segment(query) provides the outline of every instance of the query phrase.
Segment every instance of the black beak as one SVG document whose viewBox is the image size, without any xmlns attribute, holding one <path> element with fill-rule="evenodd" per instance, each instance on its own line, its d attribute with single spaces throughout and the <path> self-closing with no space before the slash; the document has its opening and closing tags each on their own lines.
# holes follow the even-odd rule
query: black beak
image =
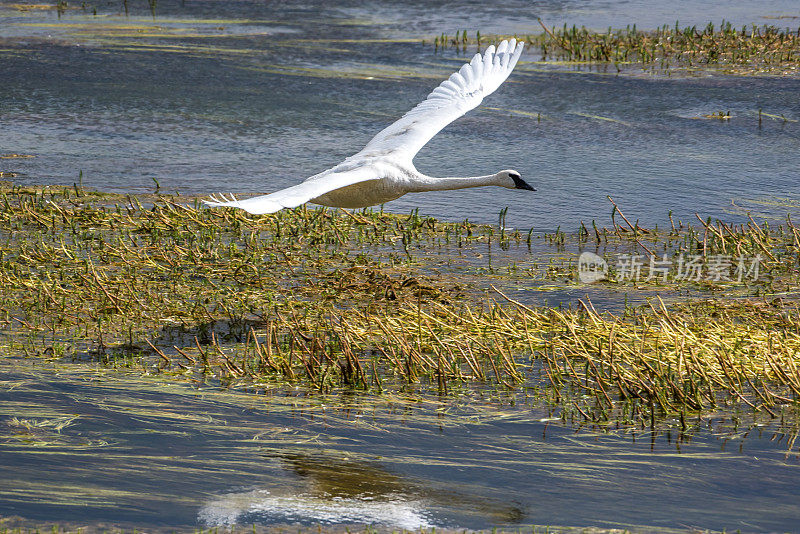
<svg viewBox="0 0 800 534">
<path fill-rule="evenodd" d="M 512 176 L 515 186 L 516 189 L 519 189 L 531 191 L 536 191 L 536 189 L 530 186 L 530 185 L 520 178 L 516 176 Z"/>
</svg>

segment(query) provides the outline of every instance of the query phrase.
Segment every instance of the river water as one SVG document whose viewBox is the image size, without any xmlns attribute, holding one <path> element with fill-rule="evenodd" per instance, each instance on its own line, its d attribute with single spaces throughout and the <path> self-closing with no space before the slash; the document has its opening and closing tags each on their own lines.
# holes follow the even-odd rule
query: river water
<svg viewBox="0 0 800 534">
<path fill-rule="evenodd" d="M 73 184 L 81 175 L 85 186 L 120 192 L 150 192 L 158 181 L 162 191 L 196 194 L 230 191 L 241 195 L 271 192 L 328 168 L 359 149 L 377 132 L 410 109 L 475 51 L 434 50 L 431 36 L 458 30 L 527 34 L 541 31 L 536 16 L 555 26 L 567 21 L 603 29 L 607 26 L 716 23 L 798 25 L 796 4 L 789 1 L 667 5 L 657 2 L 505 2 L 490 9 L 480 2 L 327 3 L 209 2 L 159 2 L 153 18 L 146 2 L 130 2 L 128 18 L 118 5 L 64 11 L 0 8 L 0 152 L 34 154 L 30 159 L 2 160 L 2 171 L 17 173 L 16 182 Z M 429 176 L 477 175 L 512 167 L 539 190 L 535 193 L 492 188 L 409 195 L 384 207 L 402 214 L 419 207 L 421 213 L 446 219 L 496 223 L 500 209 L 509 206 L 507 225 L 535 230 L 576 229 L 580 221 L 608 224 L 611 195 L 629 217 L 647 225 L 664 224 L 671 209 L 677 218 L 694 220 L 694 214 L 739 221 L 745 213 L 779 218 L 798 210 L 797 169 L 800 165 L 800 123 L 799 78 L 733 77 L 705 74 L 675 77 L 631 68 L 618 75 L 616 69 L 543 65 L 531 50 L 507 82 L 480 107 L 446 128 L 420 152 L 414 163 Z M 701 120 L 703 114 L 731 112 L 731 120 Z M 791 120 L 758 119 L 758 110 Z"/>
<path fill-rule="evenodd" d="M 209 386 L 165 383 L 161 380 L 60 363 L 48 368 L 20 361 L 0 364 L 0 466 L 0 516 L 22 516 L 30 522 L 162 531 L 229 525 L 356 527 L 365 524 L 391 528 L 516 529 L 532 525 L 578 527 L 633 528 L 639 532 L 664 528 L 794 532 L 800 521 L 800 465 L 796 442 L 797 431 L 779 431 L 769 421 L 755 421 L 745 412 L 691 420 L 686 434 L 631 429 L 611 433 L 563 424 L 518 396 L 513 398 L 478 390 L 442 399 L 340 394 L 322 396 L 297 390 L 221 391 Z"/>
<path fill-rule="evenodd" d="M 698 421 L 690 436 L 627 432 L 606 433 L 564 425 L 535 408 L 472 397 L 411 404 L 403 400 L 337 397 L 313 398 L 298 392 L 226 392 L 135 377 L 113 377 L 83 364 L 44 370 L 23 362 L 4 362 L 0 374 L 3 438 L 0 447 L 0 515 L 77 525 L 117 525 L 163 530 L 234 524 L 285 525 L 382 525 L 392 528 L 516 528 L 532 524 L 584 527 L 796 531 L 800 521 L 796 435 L 738 413 Z M 215 192 L 264 193 L 291 185 L 359 150 L 378 131 L 410 109 L 475 51 L 434 50 L 432 36 L 462 30 L 526 34 L 540 31 L 536 16 L 553 25 L 577 23 L 594 28 L 716 23 L 798 25 L 796 2 L 547 2 L 381 2 L 160 1 L 152 14 L 147 2 L 113 3 L 57 10 L 22 7 L 0 0 L 0 154 L 29 154 L 34 158 L 0 159 L 0 170 L 21 184 L 82 184 L 106 191 L 142 193 L 160 190 L 195 195 Z M 497 93 L 434 138 L 414 160 L 419 169 L 431 175 L 481 174 L 512 167 L 539 190 L 535 193 L 490 188 L 406 196 L 384 207 L 402 214 L 414 209 L 442 219 L 493 222 L 507 205 L 507 225 L 540 230 L 576 229 L 580 221 L 610 223 L 610 194 L 630 218 L 646 225 L 665 224 L 668 211 L 686 221 L 698 214 L 737 221 L 747 214 L 774 219 L 799 211 L 800 83 L 797 78 L 736 77 L 705 73 L 681 77 L 649 72 L 542 64 L 531 51 Z M 729 121 L 701 120 L 702 114 L 731 112 Z M 758 119 L 758 109 L 790 120 Z"/>
</svg>

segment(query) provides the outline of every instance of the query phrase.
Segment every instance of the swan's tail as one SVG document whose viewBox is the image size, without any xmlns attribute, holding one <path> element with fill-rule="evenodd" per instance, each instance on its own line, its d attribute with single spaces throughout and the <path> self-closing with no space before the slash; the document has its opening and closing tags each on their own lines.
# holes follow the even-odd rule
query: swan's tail
<svg viewBox="0 0 800 534">
<path fill-rule="evenodd" d="M 223 206 L 238 207 L 239 202 L 232 193 L 229 199 L 224 194 L 220 193 L 217 195 L 211 194 L 208 200 L 203 199 L 202 202 L 208 206 L 213 207 L 219 207 Z"/>
<path fill-rule="evenodd" d="M 276 212 L 288 206 L 274 201 L 274 200 L 265 198 L 272 195 L 265 195 L 244 200 L 239 200 L 232 194 L 226 195 L 221 193 L 216 195 L 211 195 L 208 200 L 201 200 L 204 204 L 210 207 L 229 207 L 242 209 L 252 214 L 267 214 Z"/>
<path fill-rule="evenodd" d="M 202 202 L 206 205 L 210 207 L 227 207 L 242 208 L 240 202 L 232 193 L 227 196 L 227 198 L 225 194 L 220 193 L 218 194 L 211 194 L 208 200 L 202 199 Z"/>
</svg>

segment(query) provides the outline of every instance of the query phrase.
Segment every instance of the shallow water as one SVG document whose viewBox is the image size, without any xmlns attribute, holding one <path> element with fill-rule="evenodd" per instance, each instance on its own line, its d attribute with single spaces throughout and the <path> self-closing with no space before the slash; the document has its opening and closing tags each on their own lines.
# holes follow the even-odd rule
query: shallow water
<svg viewBox="0 0 800 534">
<path fill-rule="evenodd" d="M 512 407 L 488 391 L 447 398 L 410 401 L 402 398 L 347 395 L 308 396 L 298 389 L 251 393 L 166 383 L 157 378 L 116 375 L 86 365 L 57 363 L 49 369 L 23 361 L 4 361 L 0 370 L 2 423 L 0 517 L 18 515 L 36 522 L 57 520 L 66 524 L 108 524 L 157 530 L 233 524 L 283 525 L 376 525 L 411 529 L 428 527 L 469 529 L 539 525 L 774 531 L 793 531 L 800 520 L 798 476 L 800 464 L 793 438 L 764 425 L 754 427 L 745 413 L 737 429 L 732 419 L 709 418 L 691 427 L 691 433 L 604 432 L 566 427 L 524 403 Z M 42 421 L 67 421 L 58 431 Z M 26 419 L 29 430 L 11 418 Z"/>
<path fill-rule="evenodd" d="M 574 429 L 523 403 L 510 408 L 471 391 L 467 397 L 423 402 L 338 396 L 309 398 L 300 391 L 278 391 L 266 396 L 121 376 L 80 364 L 59 364 L 48 372 L 24 362 L 3 362 L 0 371 L 0 514 L 78 524 L 113 523 L 156 530 L 222 524 L 382 524 L 394 527 L 482 528 L 545 525 L 793 531 L 799 522 L 797 445 L 771 427 L 751 427 L 746 413 L 738 429 L 728 413 L 704 422 L 688 437 Z M 143 1 L 125 17 L 119 5 L 98 7 L 98 17 L 79 9 L 21 11 L 0 0 L 0 154 L 35 154 L 30 159 L 0 159 L 0 171 L 14 173 L 17 183 L 74 183 L 109 191 L 150 192 L 156 187 L 188 194 L 267 192 L 294 183 L 359 150 L 371 136 L 413 106 L 468 57 L 452 50 L 436 53 L 429 40 L 440 32 L 538 32 L 537 15 L 553 26 L 567 21 L 598 28 L 717 22 L 798 25 L 793 1 L 707 5 L 654 2 L 506 2 L 488 11 L 482 2 L 325 3 L 159 2 L 154 20 Z M 758 110 L 800 120 L 798 78 L 681 76 L 540 64 L 530 53 L 499 92 L 437 136 L 416 158 L 417 167 L 431 175 L 478 174 L 512 166 L 540 190 L 536 193 L 487 189 L 409 196 L 384 206 L 387 210 L 494 223 L 501 208 L 509 206 L 507 225 L 540 230 L 575 230 L 580 221 L 610 224 L 610 194 L 632 221 L 665 225 L 669 209 L 677 219 L 695 220 L 694 213 L 738 221 L 748 212 L 770 218 L 798 211 L 799 123 L 757 118 Z M 578 288 L 514 298 L 557 305 L 587 294 L 619 304 L 620 296 Z M 703 114 L 730 110 L 731 121 L 701 120 Z M 513 261 L 525 261 L 525 252 L 511 251 Z"/>
<path fill-rule="evenodd" d="M 155 19 L 141 5 L 127 18 L 111 7 L 94 16 L 81 10 L 24 12 L 0 6 L 0 117 L 3 129 L 0 152 L 35 154 L 30 160 L 0 160 L 1 171 L 17 173 L 16 182 L 73 184 L 82 170 L 84 185 L 123 193 L 153 191 L 156 179 L 163 190 L 194 194 L 228 191 L 240 194 L 267 192 L 296 183 L 359 150 L 374 134 L 412 107 L 472 53 L 434 52 L 431 35 L 461 29 L 528 33 L 538 30 L 537 13 L 553 24 L 562 19 L 595 26 L 638 24 L 644 28 L 666 23 L 729 19 L 736 23 L 794 25 L 791 3 L 777 1 L 756 6 L 749 3 L 698 8 L 686 1 L 670 18 L 656 2 L 589 3 L 547 2 L 534 6 L 510 3 L 486 13 L 478 3 L 448 4 L 406 3 L 396 8 L 350 4 L 259 5 L 242 2 L 159 3 Z M 630 218 L 646 225 L 664 224 L 670 209 L 678 219 L 694 219 L 694 213 L 737 221 L 747 212 L 780 219 L 800 206 L 795 177 L 800 161 L 800 123 L 758 117 L 758 110 L 800 120 L 800 78 L 702 76 L 674 77 L 631 70 L 617 76 L 616 69 L 575 68 L 535 63 L 539 55 L 530 52 L 505 85 L 478 109 L 450 125 L 421 151 L 414 163 L 430 175 L 482 174 L 513 167 L 538 189 L 536 193 L 490 188 L 406 196 L 385 206 L 401 214 L 417 207 L 424 214 L 452 220 L 496 221 L 499 210 L 509 205 L 508 225 L 525 228 L 574 230 L 580 220 L 608 224 L 611 194 Z M 731 111 L 730 121 L 699 119 L 703 114 Z"/>
</svg>

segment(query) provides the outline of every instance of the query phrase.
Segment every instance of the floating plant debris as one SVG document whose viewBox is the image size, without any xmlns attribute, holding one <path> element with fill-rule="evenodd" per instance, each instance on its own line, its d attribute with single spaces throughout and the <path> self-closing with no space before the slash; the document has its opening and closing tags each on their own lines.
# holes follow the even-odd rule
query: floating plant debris
<svg viewBox="0 0 800 534">
<path fill-rule="evenodd" d="M 730 120 L 732 116 L 731 116 L 730 112 L 725 112 L 719 111 L 719 112 L 701 115 L 701 118 L 709 119 L 724 120 Z"/>
</svg>

